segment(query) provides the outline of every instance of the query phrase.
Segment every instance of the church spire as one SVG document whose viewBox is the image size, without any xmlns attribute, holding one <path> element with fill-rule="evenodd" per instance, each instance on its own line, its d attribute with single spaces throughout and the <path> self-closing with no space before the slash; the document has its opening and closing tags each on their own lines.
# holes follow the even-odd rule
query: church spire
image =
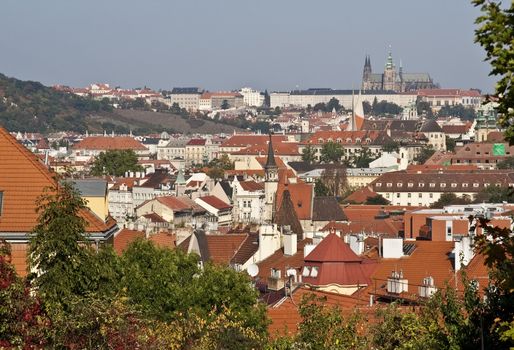
<svg viewBox="0 0 514 350">
<path fill-rule="evenodd" d="M 266 169 L 277 168 L 277 165 L 275 160 L 273 147 L 272 140 L 272 135 L 270 132 L 269 137 L 268 150 L 267 161 L 264 168 Z"/>
</svg>

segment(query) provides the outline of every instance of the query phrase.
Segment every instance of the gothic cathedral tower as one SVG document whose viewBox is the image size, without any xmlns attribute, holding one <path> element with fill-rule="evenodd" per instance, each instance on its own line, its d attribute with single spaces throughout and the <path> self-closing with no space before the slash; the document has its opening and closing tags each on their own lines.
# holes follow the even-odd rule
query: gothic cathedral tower
<svg viewBox="0 0 514 350">
<path fill-rule="evenodd" d="M 391 52 L 390 51 L 385 66 L 383 78 L 383 90 L 393 90 L 393 91 L 397 90 L 396 77 L 396 72 L 395 65 L 394 65 Z"/>
<path fill-rule="evenodd" d="M 374 88 L 371 85 L 371 77 L 372 71 L 370 59 L 369 55 L 366 55 L 365 60 L 364 68 L 363 71 L 362 86 L 362 90 L 370 90 Z"/>
<path fill-rule="evenodd" d="M 264 167 L 265 173 L 265 205 L 264 222 L 271 223 L 273 219 L 275 208 L 275 204 L 276 194 L 278 187 L 278 167 L 275 160 L 273 147 L 271 133 L 269 136 L 268 150 L 268 154 L 267 161 Z"/>
</svg>

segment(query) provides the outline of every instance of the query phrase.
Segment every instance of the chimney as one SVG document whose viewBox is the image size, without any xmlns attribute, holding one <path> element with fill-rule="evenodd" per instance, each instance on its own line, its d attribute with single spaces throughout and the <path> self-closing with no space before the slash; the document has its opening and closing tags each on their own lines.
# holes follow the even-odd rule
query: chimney
<svg viewBox="0 0 514 350">
<path fill-rule="evenodd" d="M 285 233 L 283 237 L 284 243 L 284 254 L 288 256 L 292 256 L 296 254 L 297 252 L 297 234 L 293 233 Z"/>
<path fill-rule="evenodd" d="M 348 243 L 350 247 L 355 254 L 359 255 L 363 254 L 364 250 L 364 236 L 361 234 L 352 234 L 344 237 L 346 238 L 347 236 Z"/>
</svg>

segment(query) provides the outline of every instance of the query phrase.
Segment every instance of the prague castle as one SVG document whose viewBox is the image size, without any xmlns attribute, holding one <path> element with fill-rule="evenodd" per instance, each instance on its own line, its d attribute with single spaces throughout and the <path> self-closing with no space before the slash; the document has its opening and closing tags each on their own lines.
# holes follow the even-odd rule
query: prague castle
<svg viewBox="0 0 514 350">
<path fill-rule="evenodd" d="M 362 86 L 362 90 L 373 90 L 386 91 L 405 92 L 423 89 L 438 88 L 428 73 L 404 73 L 402 69 L 401 62 L 398 72 L 393 61 L 391 51 L 389 53 L 383 73 L 373 73 L 372 70 L 370 57 L 366 55 L 363 73 Z"/>
</svg>

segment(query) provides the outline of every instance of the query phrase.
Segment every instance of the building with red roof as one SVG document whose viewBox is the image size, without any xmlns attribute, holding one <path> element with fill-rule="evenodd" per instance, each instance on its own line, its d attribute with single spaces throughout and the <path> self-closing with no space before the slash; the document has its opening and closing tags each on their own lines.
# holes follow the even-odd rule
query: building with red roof
<svg viewBox="0 0 514 350">
<path fill-rule="evenodd" d="M 103 152 L 115 150 L 131 150 L 135 152 L 140 159 L 149 159 L 149 150 L 140 142 L 134 138 L 129 136 L 89 136 L 72 146 L 72 156 L 75 161 L 87 161 Z"/>
<path fill-rule="evenodd" d="M 195 199 L 195 203 L 196 203 L 207 211 L 218 226 L 228 226 L 232 224 L 232 205 L 226 203 L 217 197 L 211 195 L 207 196 L 199 197 Z"/>
</svg>

